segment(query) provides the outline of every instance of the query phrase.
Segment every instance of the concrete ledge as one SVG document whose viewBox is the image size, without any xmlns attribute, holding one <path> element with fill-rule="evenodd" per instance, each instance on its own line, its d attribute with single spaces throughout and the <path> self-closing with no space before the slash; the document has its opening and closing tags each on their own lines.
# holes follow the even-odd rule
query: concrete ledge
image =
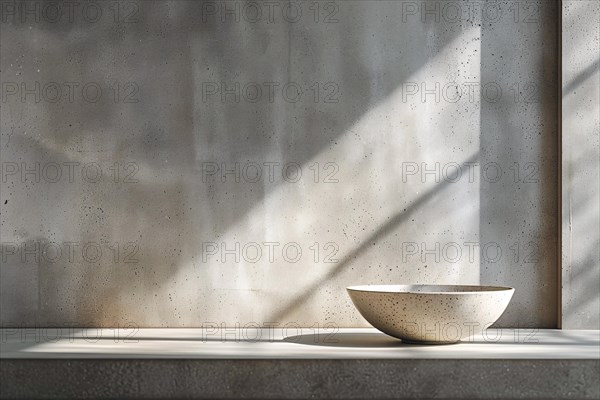
<svg viewBox="0 0 600 400">
<path fill-rule="evenodd" d="M 227 341 L 199 336 L 200 330 L 164 329 L 144 329 L 136 333 L 137 342 L 125 343 L 110 336 L 93 341 L 82 331 L 54 342 L 35 342 L 34 335 L 42 332 L 30 330 L 24 342 L 21 331 L 3 331 L 0 397 L 5 398 L 119 398 L 131 399 L 154 398 L 333 398 L 547 398 L 596 399 L 600 397 L 600 344 L 597 331 L 513 330 L 493 331 L 464 343 L 445 346 L 420 346 L 403 344 L 371 329 L 344 329 L 326 338 L 337 342 L 323 343 L 325 338 L 307 334 L 285 336 L 283 331 L 271 331 L 274 337 L 257 341 L 236 341 L 232 330 Z M 514 341 L 517 337 L 531 341 L 527 343 Z M 487 339 L 498 338 L 496 343 Z"/>
<path fill-rule="evenodd" d="M 405 344 L 372 328 L 319 329 L 303 328 L 273 329 L 238 329 L 209 327 L 189 329 L 114 329 L 82 328 L 0 329 L 0 358 L 30 358 L 103 359 L 183 358 L 188 359 L 431 359 L 600 359 L 600 331 L 589 330 L 489 329 L 481 335 L 473 336 L 457 344 L 445 345 L 425 345 Z"/>
<path fill-rule="evenodd" d="M 22 360 L 1 360 L 0 365 L 2 380 L 0 394 L 2 398 L 28 399 L 41 398 L 117 398 L 121 399 L 172 398 L 222 399 L 226 398 L 275 399 L 326 399 L 442 398 L 451 399 L 497 398 L 510 399 L 597 399 L 600 394 L 598 383 L 600 368 L 598 360 L 396 360 L 175 360 L 171 359 L 151 360 Z"/>
</svg>

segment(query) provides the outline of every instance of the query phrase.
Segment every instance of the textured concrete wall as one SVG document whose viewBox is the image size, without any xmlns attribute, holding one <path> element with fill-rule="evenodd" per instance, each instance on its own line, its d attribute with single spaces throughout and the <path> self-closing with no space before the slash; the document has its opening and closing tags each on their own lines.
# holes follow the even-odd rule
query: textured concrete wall
<svg viewBox="0 0 600 400">
<path fill-rule="evenodd" d="M 552 2 L 424 2 L 416 1 L 282 2 L 264 3 L 171 1 L 61 4 L 62 15 L 42 2 L 2 2 L 1 38 L 1 159 L 2 323 L 22 325 L 75 323 L 88 325 L 197 326 L 205 322 L 236 324 L 276 322 L 282 324 L 364 326 L 343 289 L 346 285 L 373 283 L 433 283 L 498 284 L 515 286 L 517 292 L 499 325 L 556 327 L 557 259 L 557 5 Z"/>
<path fill-rule="evenodd" d="M 569 329 L 600 329 L 600 320 L 600 162 L 599 137 L 600 123 L 600 3 L 596 1 L 563 1 L 562 12 L 562 237 L 562 327 Z"/>
</svg>

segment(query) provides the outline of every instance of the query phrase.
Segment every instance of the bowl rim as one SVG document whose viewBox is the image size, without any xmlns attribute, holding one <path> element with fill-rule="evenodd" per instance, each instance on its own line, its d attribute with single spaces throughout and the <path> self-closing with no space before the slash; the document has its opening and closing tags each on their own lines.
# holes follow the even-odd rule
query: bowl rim
<svg viewBox="0 0 600 400">
<path fill-rule="evenodd" d="M 450 295 L 475 294 L 494 292 L 506 292 L 515 291 L 515 288 L 506 286 L 484 285 L 437 284 L 370 284 L 365 285 L 355 285 L 346 287 L 347 292 L 387 293 L 385 294 L 415 294 L 419 295 L 438 294 Z M 424 286 L 431 287 L 443 287 L 462 288 L 467 290 L 453 291 L 439 291 L 431 290 L 423 291 L 409 290 L 390 290 L 391 288 L 414 287 Z M 467 289 L 478 289 L 476 290 L 469 290 Z"/>
</svg>

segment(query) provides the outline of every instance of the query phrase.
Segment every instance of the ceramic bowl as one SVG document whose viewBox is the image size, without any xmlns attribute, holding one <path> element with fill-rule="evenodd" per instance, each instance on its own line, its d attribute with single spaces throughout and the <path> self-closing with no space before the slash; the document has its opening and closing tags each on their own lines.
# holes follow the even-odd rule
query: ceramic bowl
<svg viewBox="0 0 600 400">
<path fill-rule="evenodd" d="M 352 301 L 360 313 L 372 326 L 389 335 L 410 343 L 440 344 L 454 343 L 479 333 L 490 326 L 502 315 L 510 301 L 514 292 L 514 288 L 493 286 L 455 285 L 365 285 L 348 287 L 347 290 Z"/>
</svg>

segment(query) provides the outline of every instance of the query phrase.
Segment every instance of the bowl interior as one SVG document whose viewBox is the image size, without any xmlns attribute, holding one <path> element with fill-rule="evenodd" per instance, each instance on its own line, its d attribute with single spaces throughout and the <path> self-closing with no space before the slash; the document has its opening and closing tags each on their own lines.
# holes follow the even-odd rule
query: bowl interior
<svg viewBox="0 0 600 400">
<path fill-rule="evenodd" d="M 408 293 L 449 294 L 474 293 L 483 292 L 511 291 L 515 289 L 510 287 L 494 286 L 468 285 L 425 285 L 410 284 L 406 285 L 360 285 L 347 287 L 348 291 L 374 292 L 377 293 Z"/>
</svg>

